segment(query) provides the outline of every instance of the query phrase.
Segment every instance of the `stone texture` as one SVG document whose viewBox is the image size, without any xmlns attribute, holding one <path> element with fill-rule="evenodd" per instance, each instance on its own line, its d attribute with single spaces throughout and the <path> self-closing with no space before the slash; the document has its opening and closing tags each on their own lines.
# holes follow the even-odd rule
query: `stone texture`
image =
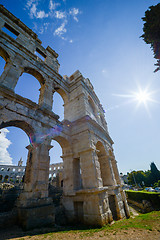
<svg viewBox="0 0 160 240">
<path fill-rule="evenodd" d="M 33 144 L 27 147 L 28 151 L 28 156 L 25 176 L 24 179 L 24 191 L 21 193 L 17 203 L 17 207 L 19 212 L 19 221 L 24 228 L 28 228 L 42 225 L 45 217 L 47 223 L 54 223 L 54 217 L 50 215 L 48 199 L 49 154 L 51 140 L 54 139 L 62 146 L 63 172 L 63 204 L 68 222 L 81 222 L 91 225 L 103 225 L 113 220 L 115 214 L 117 219 L 124 218 L 126 214 L 129 217 L 129 211 L 124 210 L 127 206 L 126 198 L 121 187 L 117 166 L 113 152 L 113 141 L 109 135 L 106 121 L 104 115 L 104 111 L 89 79 L 84 77 L 78 70 L 69 77 L 66 76 L 62 77 L 59 73 L 59 64 L 57 59 L 58 55 L 54 50 L 49 47 L 45 49 L 35 33 L 14 16 L 7 11 L 1 4 L 0 7 L 0 16 L 2 20 L 0 35 L 0 55 L 6 60 L 6 65 L 0 79 L 0 128 L 11 126 L 20 127 L 28 136 L 32 137 Z M 19 78 L 24 73 L 31 74 L 38 80 L 41 86 L 38 105 L 31 101 L 16 94 L 14 90 Z M 57 115 L 51 111 L 53 103 L 53 97 L 54 92 L 58 92 L 61 96 L 64 102 L 64 120 L 60 122 Z M 17 38 L 13 39 L 3 32 L 3 27 L 9 26 L 16 31 Z M 39 52 L 44 59 L 44 61 L 35 55 L 35 51 Z M 50 132 L 49 137 L 40 138 L 39 135 L 45 136 Z M 54 134 L 56 128 L 61 129 Z M 40 203 L 43 198 L 43 205 Z M 37 205 L 35 209 L 35 201 Z"/>
</svg>

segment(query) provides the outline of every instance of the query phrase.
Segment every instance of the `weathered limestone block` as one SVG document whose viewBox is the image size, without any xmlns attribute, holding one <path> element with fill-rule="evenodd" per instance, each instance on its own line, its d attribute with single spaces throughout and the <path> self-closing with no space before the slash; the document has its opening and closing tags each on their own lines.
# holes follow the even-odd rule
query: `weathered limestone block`
<svg viewBox="0 0 160 240">
<path fill-rule="evenodd" d="M 5 68 L 4 71 L 1 76 L 0 80 L 0 84 L 1 84 L 6 87 L 12 90 L 14 90 L 15 87 L 19 77 L 20 77 L 22 71 L 18 66 L 13 63 L 8 63 Z"/>
<path fill-rule="evenodd" d="M 82 173 L 82 179 L 83 187 L 87 189 L 88 188 L 94 188 L 101 187 L 101 183 L 97 177 L 98 174 L 96 168 L 94 164 L 94 152 L 92 152 L 92 149 L 90 149 L 80 153 L 80 158 Z"/>
</svg>

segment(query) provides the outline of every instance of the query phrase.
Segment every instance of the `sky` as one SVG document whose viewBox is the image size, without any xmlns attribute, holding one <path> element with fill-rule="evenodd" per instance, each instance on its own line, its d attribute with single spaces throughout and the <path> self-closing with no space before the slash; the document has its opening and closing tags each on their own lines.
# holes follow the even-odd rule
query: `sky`
<svg viewBox="0 0 160 240">
<path fill-rule="evenodd" d="M 160 71 L 154 73 L 156 60 L 154 59 L 152 49 L 140 37 L 143 33 L 143 23 L 142 18 L 149 6 L 159 4 L 158 0 L 55 0 L 0 0 L 0 3 L 6 7 L 9 11 L 17 17 L 36 33 L 45 48 L 49 45 L 52 48 L 59 54 L 58 60 L 60 64 L 60 74 L 69 76 L 77 70 L 81 72 L 85 78 L 89 78 L 93 85 L 94 89 L 102 104 L 104 109 L 110 135 L 114 142 L 113 148 L 118 165 L 119 171 L 125 174 L 133 170 L 149 170 L 151 161 L 155 163 L 160 171 Z M 7 132 L 5 129 L 0 136 L 0 163 L 9 163 L 16 164 L 22 155 L 25 164 L 27 152 L 25 148 L 29 143 L 28 138 L 24 132 L 20 129 L 9 127 Z M 34 77 L 23 74 L 16 87 L 15 92 L 36 102 L 38 102 L 39 87 L 38 82 Z M 55 98 L 54 112 L 60 115 L 60 120 L 63 120 L 63 108 L 58 106 L 64 104 L 58 94 Z M 50 150 L 51 162 L 58 162 L 61 149 L 54 140 L 54 148 Z M 2 73 L 4 64 L 1 58 L 0 67 Z M 27 86 L 32 86 L 29 90 Z"/>
</svg>

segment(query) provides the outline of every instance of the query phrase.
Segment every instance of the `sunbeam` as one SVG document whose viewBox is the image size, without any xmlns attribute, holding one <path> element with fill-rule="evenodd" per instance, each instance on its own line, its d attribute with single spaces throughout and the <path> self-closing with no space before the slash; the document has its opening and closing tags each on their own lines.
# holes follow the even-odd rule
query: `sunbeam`
<svg viewBox="0 0 160 240">
<path fill-rule="evenodd" d="M 149 109 L 149 104 L 151 103 L 155 103 L 160 104 L 160 102 L 159 102 L 153 98 L 153 95 L 158 92 L 160 91 L 160 89 L 154 91 L 150 91 L 148 85 L 147 87 L 143 89 L 138 85 L 138 90 L 133 92 L 133 91 L 128 94 L 111 94 L 114 96 L 122 98 L 126 98 L 127 100 L 120 104 L 118 104 L 114 106 L 109 108 L 108 111 L 110 111 L 117 108 L 121 107 L 125 105 L 127 105 L 131 103 L 136 103 L 135 110 L 139 110 L 137 109 L 141 106 L 145 106 L 144 107 L 149 116 L 150 117 L 151 115 Z"/>
</svg>

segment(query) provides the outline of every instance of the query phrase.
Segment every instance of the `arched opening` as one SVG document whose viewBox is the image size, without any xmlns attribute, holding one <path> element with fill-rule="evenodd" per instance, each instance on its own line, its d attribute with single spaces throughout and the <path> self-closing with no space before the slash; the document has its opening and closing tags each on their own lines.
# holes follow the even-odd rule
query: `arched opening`
<svg viewBox="0 0 160 240">
<path fill-rule="evenodd" d="M 49 154 L 50 158 L 50 162 L 49 173 L 52 174 L 52 178 L 53 182 L 52 185 L 57 188 L 62 190 L 63 186 L 63 182 L 64 172 L 65 171 L 63 163 L 61 156 L 64 155 L 69 154 L 70 152 L 70 147 L 68 141 L 64 138 L 60 136 L 58 136 L 53 139 L 55 140 L 52 140 L 51 145 L 54 147 L 50 150 Z"/>
<path fill-rule="evenodd" d="M 101 179 L 102 177 L 103 186 L 109 186 L 113 185 L 112 177 L 111 172 L 109 161 L 109 159 L 106 153 L 106 151 L 102 143 L 103 142 L 98 141 L 96 145 L 96 147 L 98 159 L 100 165 Z"/>
<path fill-rule="evenodd" d="M 17 176 L 20 184 L 21 183 L 22 183 L 23 176 L 24 176 L 28 151 L 25 147 L 29 145 L 29 138 L 25 135 L 28 135 L 33 132 L 33 129 L 26 123 L 22 121 L 11 121 L 4 123 L 0 124 L 0 165 L 1 165 L 0 169 L 4 168 L 4 170 L 9 177 L 16 182 L 17 182 Z"/>
<path fill-rule="evenodd" d="M 1 76 L 4 70 L 6 63 L 4 59 L 0 56 L 0 76 Z"/>
<path fill-rule="evenodd" d="M 50 158 L 50 162 L 49 173 L 51 174 L 50 179 L 50 183 L 56 187 L 59 188 L 61 187 L 61 180 L 63 180 L 63 177 L 62 175 L 60 180 L 59 177 L 59 173 L 63 171 L 62 166 L 61 168 L 61 164 L 63 167 L 63 162 L 61 157 L 62 155 L 62 148 L 60 144 L 55 140 L 52 140 L 51 143 L 52 147 L 49 153 Z"/>
<path fill-rule="evenodd" d="M 0 130 L 1 134 L 0 135 L 0 147 L 1 151 L 0 152 L 0 164 L 3 165 L 7 165 L 7 167 L 6 171 L 10 173 L 11 172 L 15 172 L 16 169 L 18 173 L 19 172 L 23 171 L 23 167 L 22 169 L 20 165 L 18 168 L 18 164 L 21 158 L 23 162 L 22 166 L 26 166 L 26 162 L 28 150 L 27 151 L 26 147 L 29 143 L 28 137 L 26 137 L 26 135 L 23 130 L 19 129 L 21 128 L 11 127 L 7 127 L 9 128 L 4 128 Z M 16 165 L 17 169 L 13 168 L 14 165 L 15 167 Z"/>
<path fill-rule="evenodd" d="M 0 76 L 1 76 L 4 70 L 4 69 L 9 61 L 9 56 L 7 52 L 1 47 L 0 48 Z"/>
<path fill-rule="evenodd" d="M 62 138 L 64 137 L 56 136 L 51 142 L 52 147 L 49 153 L 50 158 L 49 175 L 49 196 L 52 197 L 53 201 L 57 207 L 60 203 L 60 200 L 62 196 L 63 190 L 64 172 L 65 171 L 62 158 L 61 157 L 62 155 L 68 153 L 66 152 L 70 151 L 69 145 L 66 139 Z"/>
<path fill-rule="evenodd" d="M 97 115 L 96 117 L 96 108 L 94 103 L 91 97 L 89 95 L 88 99 L 89 107 L 89 116 L 90 114 L 91 118 L 96 119 Z"/>
<path fill-rule="evenodd" d="M 0 175 L 2 175 L 2 180 L 1 178 L 0 182 L 3 183 L 0 187 L 4 193 L 4 197 L 6 193 L 5 192 L 7 188 L 7 194 L 10 194 L 10 198 L 7 198 L 4 205 L 3 210 L 0 210 L 0 212 L 10 211 L 15 205 L 16 200 L 22 191 L 23 187 L 23 182 L 25 171 L 27 157 L 28 151 L 25 147 L 29 144 L 29 140 L 28 137 L 26 133 L 29 133 L 29 128 L 27 131 L 27 123 L 26 126 L 23 122 L 24 128 L 25 129 L 18 128 L 21 126 L 22 122 L 18 121 L 9 121 L 11 122 L 4 123 L 0 125 Z M 3 195 L 0 201 L 0 205 L 4 200 Z"/>
<path fill-rule="evenodd" d="M 50 151 L 49 153 L 50 157 L 50 162 L 51 166 L 52 164 L 61 163 L 63 162 L 61 157 L 59 156 L 62 156 L 62 148 L 59 143 L 55 140 L 52 140 L 51 143 L 52 147 L 53 146 Z"/>
<path fill-rule="evenodd" d="M 60 117 L 59 119 L 61 122 L 64 118 L 64 101 L 60 94 L 57 92 L 56 91 L 53 95 L 53 106 L 52 111 Z"/>
<path fill-rule="evenodd" d="M 35 77 L 30 74 L 26 73 L 23 73 L 19 79 L 17 84 L 15 88 L 15 93 L 34 102 L 38 104 L 39 100 L 39 90 L 41 86 L 39 82 Z"/>
</svg>

